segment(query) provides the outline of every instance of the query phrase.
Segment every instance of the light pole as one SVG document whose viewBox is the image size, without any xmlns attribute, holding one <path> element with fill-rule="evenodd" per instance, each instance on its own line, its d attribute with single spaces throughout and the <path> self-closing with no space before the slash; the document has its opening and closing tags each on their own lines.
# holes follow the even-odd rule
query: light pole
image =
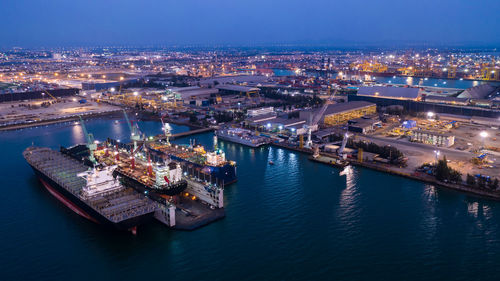
<svg viewBox="0 0 500 281">
<path fill-rule="evenodd" d="M 433 120 L 434 119 L 434 115 L 436 115 L 432 112 L 428 112 L 427 115 L 427 116 L 429 120 Z"/>
<path fill-rule="evenodd" d="M 480 134 L 479 134 L 482 140 L 482 145 L 484 150 L 485 144 L 485 139 L 488 137 L 488 133 L 485 131 L 481 131 Z"/>
<path fill-rule="evenodd" d="M 440 153 L 440 151 L 438 150 L 434 150 L 435 156 L 435 160 L 436 164 L 437 164 Z"/>
</svg>

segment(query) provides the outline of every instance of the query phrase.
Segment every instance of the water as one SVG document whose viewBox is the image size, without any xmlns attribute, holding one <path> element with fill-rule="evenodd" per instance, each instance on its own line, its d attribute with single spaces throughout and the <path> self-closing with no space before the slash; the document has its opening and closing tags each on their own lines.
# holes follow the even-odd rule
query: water
<svg viewBox="0 0 500 281">
<path fill-rule="evenodd" d="M 297 74 L 294 71 L 287 69 L 273 68 L 272 71 L 273 69 L 274 76 L 294 76 Z"/>
<path fill-rule="evenodd" d="M 418 85 L 436 87 L 450 88 L 461 89 L 465 89 L 484 84 L 500 85 L 500 82 L 491 82 L 483 81 L 475 80 L 477 81 L 469 80 L 450 79 L 446 79 L 428 78 L 426 81 L 425 78 L 413 77 L 403 77 L 398 76 L 394 77 L 377 77 L 375 78 L 378 83 L 398 84 L 418 86 Z"/>
<path fill-rule="evenodd" d="M 57 148 L 58 144 L 67 145 L 84 141 L 79 125 L 67 124 L 0 133 L 0 140 L 3 147 L 0 182 L 3 191 L 0 197 L 0 270 L 2 280 L 92 280 L 118 279 L 123 280 L 277 280 L 498 280 L 500 269 L 496 264 L 500 258 L 500 203 L 476 198 L 413 181 L 355 167 L 350 175 L 340 176 L 335 168 L 309 161 L 306 155 L 276 148 L 249 149 L 239 145 L 219 141 L 228 158 L 237 160 L 239 181 L 225 189 L 226 218 L 194 232 L 172 231 L 157 223 L 139 228 L 137 236 L 107 231 L 73 213 L 55 199 L 39 185 L 21 155 L 22 150 L 32 143 Z M 101 140 L 110 135 L 126 140 L 128 132 L 127 124 L 105 119 L 87 121 L 87 128 Z M 159 122 L 141 122 L 144 131 L 159 132 Z M 212 135 L 208 133 L 195 137 L 207 146 L 212 146 Z M 173 132 L 183 131 L 185 127 L 173 126 Z M 188 139 L 176 141 L 187 143 Z M 268 165 L 270 159 L 276 164 Z"/>
</svg>

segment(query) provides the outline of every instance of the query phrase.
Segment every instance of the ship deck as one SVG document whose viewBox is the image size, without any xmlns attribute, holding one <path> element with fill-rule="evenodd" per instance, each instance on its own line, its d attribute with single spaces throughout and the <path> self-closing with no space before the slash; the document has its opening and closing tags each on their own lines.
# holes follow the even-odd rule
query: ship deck
<svg viewBox="0 0 500 281">
<path fill-rule="evenodd" d="M 131 188 L 125 187 L 88 198 L 82 196 L 81 192 L 86 183 L 85 179 L 77 176 L 77 174 L 86 171 L 88 167 L 76 160 L 59 152 L 46 148 L 32 147 L 27 149 L 24 153 L 26 160 L 34 167 L 58 184 L 63 188 L 78 198 L 97 212 L 111 221 L 115 223 L 154 212 L 156 209 L 156 203 L 140 194 Z"/>
</svg>

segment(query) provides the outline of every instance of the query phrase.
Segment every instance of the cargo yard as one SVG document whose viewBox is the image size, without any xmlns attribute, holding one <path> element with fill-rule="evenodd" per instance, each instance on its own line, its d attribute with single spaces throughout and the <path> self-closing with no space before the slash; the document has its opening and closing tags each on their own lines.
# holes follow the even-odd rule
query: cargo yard
<svg viewBox="0 0 500 281">
<path fill-rule="evenodd" d="M 41 100 L 6 102 L 0 103 L 0 130 L 5 129 L 13 129 L 37 125 L 47 124 L 73 120 L 77 120 L 82 115 L 87 117 L 114 113 L 122 109 L 112 105 L 88 101 L 81 97 L 73 96 L 56 99 L 48 99 Z"/>
</svg>

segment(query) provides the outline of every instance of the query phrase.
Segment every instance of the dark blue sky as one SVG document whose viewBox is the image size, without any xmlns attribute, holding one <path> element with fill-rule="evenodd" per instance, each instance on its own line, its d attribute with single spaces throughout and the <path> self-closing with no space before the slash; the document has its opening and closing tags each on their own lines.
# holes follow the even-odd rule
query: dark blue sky
<svg viewBox="0 0 500 281">
<path fill-rule="evenodd" d="M 500 0 L 419 0 L 415 1 L 395 0 L 306 0 L 302 1 L 284 0 L 146 0 L 141 1 L 123 0 L 46 0 L 0 0 L 0 47 L 21 46 L 27 47 L 50 46 L 146 45 L 193 44 L 211 45 L 220 44 L 246 45 L 251 44 L 269 45 L 282 43 L 343 45 L 358 44 L 390 44 L 396 42 L 412 42 L 445 45 L 461 43 L 476 45 L 497 45 L 500 41 Z"/>
</svg>

